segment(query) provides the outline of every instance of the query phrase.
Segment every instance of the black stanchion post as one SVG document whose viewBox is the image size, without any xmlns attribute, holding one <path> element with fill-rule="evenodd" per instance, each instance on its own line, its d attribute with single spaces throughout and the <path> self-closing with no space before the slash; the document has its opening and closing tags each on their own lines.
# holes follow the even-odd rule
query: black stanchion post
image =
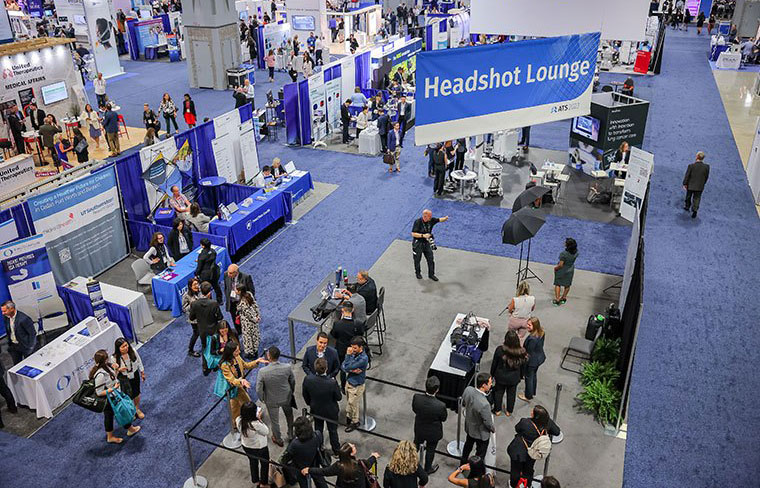
<svg viewBox="0 0 760 488">
<path fill-rule="evenodd" d="M 231 429 L 229 433 L 225 436 L 222 443 L 226 447 L 231 449 L 235 449 L 239 448 L 242 444 L 241 440 L 240 435 L 237 431 L 235 420 L 232 415 L 232 410 L 230 394 L 230 388 L 228 388 L 226 394 L 230 419 Z"/>
<path fill-rule="evenodd" d="M 456 441 L 451 441 L 447 446 L 447 451 L 450 455 L 460 457 L 462 452 L 464 443 L 461 440 L 461 427 L 462 405 L 462 400 L 460 396 L 457 400 L 457 437 Z"/>
<path fill-rule="evenodd" d="M 424 463 L 425 453 L 427 449 L 427 441 L 423 441 L 421 445 L 420 444 L 419 455 L 419 464 L 424 468 L 425 464 Z"/>
<path fill-rule="evenodd" d="M 193 457 L 192 455 L 189 434 L 186 430 L 184 436 L 186 441 L 188 456 L 191 472 L 191 477 L 187 479 L 183 485 L 183 488 L 207 488 L 208 482 L 206 478 L 202 476 L 196 474 L 196 471 Z"/>
<path fill-rule="evenodd" d="M 376 426 L 376 422 L 374 418 L 367 415 L 367 402 L 366 385 L 363 394 L 363 398 L 361 426 L 362 429 L 368 431 L 373 431 Z"/>
<path fill-rule="evenodd" d="M 558 413 L 559 405 L 560 394 L 562 390 L 562 384 L 558 383 L 556 386 L 556 390 L 554 408 L 552 419 L 556 422 L 557 417 Z M 541 479 L 547 475 L 548 471 L 549 461 L 551 453 L 546 457 L 544 464 L 543 471 L 543 475 Z M 560 443 L 563 439 L 563 434 L 561 433 L 557 436 L 552 436 L 551 438 L 552 444 L 556 444 Z"/>
</svg>

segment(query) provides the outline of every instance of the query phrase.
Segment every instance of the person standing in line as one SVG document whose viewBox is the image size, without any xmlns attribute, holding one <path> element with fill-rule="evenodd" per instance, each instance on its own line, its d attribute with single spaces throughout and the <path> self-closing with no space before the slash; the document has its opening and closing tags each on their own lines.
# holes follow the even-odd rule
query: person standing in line
<svg viewBox="0 0 760 488">
<path fill-rule="evenodd" d="M 23 312 L 17 310 L 14 301 L 8 300 L 1 306 L 5 329 L 8 336 L 8 351 L 11 356 L 14 366 L 32 354 L 36 348 L 37 342 L 37 335 L 34 324 L 31 318 Z"/>
<path fill-rule="evenodd" d="M 182 298 L 182 312 L 188 317 L 191 305 L 201 296 L 200 291 L 200 282 L 197 277 L 192 277 L 188 282 L 187 289 Z M 189 348 L 188 355 L 195 357 L 199 357 L 201 355 L 193 349 L 198 336 L 197 320 L 188 320 L 190 324 L 192 329 L 192 339 Z M 205 347 L 203 343 L 201 349 Z"/>
<path fill-rule="evenodd" d="M 544 351 L 545 333 L 538 318 L 533 316 L 528 322 L 528 330 L 530 332 L 525 341 L 524 347 L 528 355 L 528 361 L 525 367 L 525 392 L 518 395 L 519 398 L 524 401 L 530 401 L 535 396 L 537 388 L 537 370 L 545 361 L 546 357 Z"/>
<path fill-rule="evenodd" d="M 117 156 L 121 153 L 120 148 L 120 144 L 118 132 L 119 132 L 118 123 L 119 125 L 118 115 L 112 108 L 110 103 L 105 104 L 105 112 L 103 116 L 103 125 L 106 135 L 106 141 L 111 152 L 109 156 L 113 157 Z"/>
<path fill-rule="evenodd" d="M 546 476 L 542 478 L 541 483 L 541 488 L 561 488 L 561 486 L 559 482 L 555 477 L 551 476 Z"/>
<path fill-rule="evenodd" d="M 431 152 L 432 165 L 434 178 L 434 195 L 441 197 L 444 191 L 446 168 L 447 168 L 447 159 L 444 144 L 437 144 L 433 149 L 429 149 Z"/>
<path fill-rule="evenodd" d="M 328 337 L 327 333 L 320 331 L 317 336 L 316 344 L 307 348 L 304 354 L 302 365 L 305 375 L 313 375 L 317 374 L 315 367 L 316 360 L 323 357 L 326 361 L 327 368 L 325 374 L 330 378 L 334 380 L 340 370 L 341 362 L 338 357 L 338 353 L 335 348 L 328 346 Z"/>
<path fill-rule="evenodd" d="M 486 453 L 491 434 L 495 431 L 490 405 L 487 398 L 493 384 L 493 380 L 489 373 L 479 373 L 476 378 L 476 387 L 468 386 L 462 396 L 462 405 L 465 410 L 465 425 L 466 439 L 462 450 L 461 461 L 462 466 L 466 463 L 474 446 L 478 457 L 484 458 Z"/>
<path fill-rule="evenodd" d="M 219 366 L 223 376 L 227 382 L 229 387 L 235 388 L 235 392 L 230 394 L 229 406 L 232 419 L 236 419 L 240 416 L 240 412 L 243 405 L 251 401 L 247 391 L 251 385 L 245 378 L 247 373 L 262 363 L 266 364 L 267 361 L 263 359 L 258 359 L 248 362 L 243 360 L 240 354 L 240 347 L 238 341 L 228 341 L 224 347 Z"/>
<path fill-rule="evenodd" d="M 347 381 L 345 389 L 347 397 L 347 405 L 346 409 L 347 419 L 347 423 L 346 432 L 351 432 L 360 426 L 359 420 L 359 416 L 362 400 L 362 396 L 365 390 L 366 372 L 369 362 L 367 354 L 364 351 L 364 340 L 362 336 L 358 335 L 352 339 L 352 340 L 346 356 L 342 364 L 342 369 L 347 375 Z"/>
<path fill-rule="evenodd" d="M 506 416 L 511 416 L 514 410 L 517 388 L 523 376 L 523 370 L 528 361 L 527 351 L 521 346 L 519 337 L 514 330 L 510 330 L 505 334 L 504 343 L 495 349 L 490 371 L 491 375 L 494 379 L 493 412 L 495 416 L 500 416 L 502 412 L 502 403 L 505 391 L 507 399 L 505 412 Z"/>
<path fill-rule="evenodd" d="M 117 378 L 117 374 L 114 369 L 114 365 L 109 362 L 109 355 L 105 350 L 101 349 L 94 354 L 94 365 L 89 374 L 89 379 L 94 381 L 96 395 L 103 397 L 107 397 L 107 395 L 120 388 L 120 384 Z M 114 413 L 109 401 L 106 401 L 104 412 L 104 425 L 108 443 L 121 444 L 123 439 L 113 434 L 114 426 Z M 130 424 L 124 426 L 127 430 L 128 437 L 135 435 L 142 428 Z"/>
<path fill-rule="evenodd" d="M 84 110 L 84 120 L 88 123 L 89 137 L 94 140 L 96 144 L 96 149 L 100 150 L 100 139 L 102 132 L 101 120 L 99 114 L 94 110 L 90 104 L 86 104 Z"/>
<path fill-rule="evenodd" d="M 411 234 L 413 238 L 412 246 L 415 274 L 417 279 L 422 279 L 420 263 L 423 255 L 425 256 L 428 267 L 428 275 L 431 280 L 435 281 L 439 281 L 435 274 L 435 267 L 433 251 L 436 249 L 432 233 L 433 226 L 440 222 L 445 222 L 450 218 L 447 216 L 436 218 L 432 217 L 432 211 L 426 208 L 422 213 L 422 217 L 415 220 Z"/>
<path fill-rule="evenodd" d="M 257 358 L 259 349 L 261 336 L 259 326 L 261 319 L 260 310 L 254 296 L 247 288 L 246 284 L 240 283 L 237 286 L 238 295 L 240 299 L 237 308 L 237 312 L 241 325 L 241 335 L 245 352 L 245 359 L 252 360 Z"/>
<path fill-rule="evenodd" d="M 142 419 L 146 416 L 140 409 L 141 391 L 141 381 L 144 382 L 146 377 L 143 363 L 137 351 L 133 349 L 130 343 L 122 337 L 115 341 L 113 357 L 114 363 L 119 374 L 124 375 L 129 381 L 130 398 L 133 400 L 136 410 L 136 419 Z"/>
<path fill-rule="evenodd" d="M 194 102 L 189 94 L 185 93 L 183 99 L 183 116 L 185 121 L 189 128 L 195 128 L 197 121 L 197 117 Z"/>
<path fill-rule="evenodd" d="M 219 285 L 220 267 L 216 262 L 217 256 L 216 250 L 212 246 L 210 241 L 207 237 L 200 240 L 201 250 L 198 256 L 195 274 L 200 280 L 208 282 L 215 292 L 216 300 L 220 305 L 225 303 L 223 294 Z"/>
<path fill-rule="evenodd" d="M 566 303 L 568 294 L 571 287 L 575 269 L 574 264 L 578 255 L 577 244 L 575 240 L 568 237 L 565 241 L 565 250 L 560 253 L 559 262 L 554 268 L 554 285 L 555 297 L 552 301 L 553 304 L 558 306 Z M 562 288 L 564 289 L 560 295 Z"/>
<path fill-rule="evenodd" d="M 267 352 L 268 365 L 259 372 L 256 383 L 256 392 L 259 398 L 266 406 L 270 421 L 273 442 L 280 447 L 284 447 L 279 421 L 279 409 L 283 410 L 286 420 L 289 440 L 293 437 L 293 415 L 292 404 L 295 387 L 295 380 L 291 365 L 279 362 L 280 350 L 275 346 L 271 346 Z"/>
<path fill-rule="evenodd" d="M 528 449 L 538 437 L 543 435 L 556 436 L 561 433 L 560 429 L 551 419 L 546 409 L 540 405 L 535 405 L 530 418 L 522 418 L 515 426 L 516 435 L 506 449 L 510 459 L 510 486 L 514 488 L 518 486 L 519 480 L 523 478 L 527 480 L 527 486 L 532 486 L 534 472 L 535 460 L 529 456 Z"/>
<path fill-rule="evenodd" d="M 331 336 L 336 339 L 336 347 L 339 361 L 342 366 L 345 359 L 352 340 L 356 336 L 363 335 L 364 331 L 362 327 L 353 320 L 353 303 L 344 301 L 341 307 L 341 318 L 333 322 L 333 326 L 330 332 Z M 341 388 L 345 393 L 346 373 L 341 368 L 340 379 Z"/>
<path fill-rule="evenodd" d="M 512 298 L 507 308 L 510 314 L 508 322 L 508 330 L 515 330 L 520 339 L 521 344 L 524 342 L 527 331 L 527 322 L 535 308 L 535 297 L 530 294 L 530 287 L 527 281 L 521 281 L 518 286 L 516 296 Z"/>
<path fill-rule="evenodd" d="M 320 462 L 319 450 L 323 443 L 322 437 L 319 433 L 315 433 L 313 429 L 311 420 L 306 416 L 302 416 L 295 419 L 294 424 L 294 429 L 296 438 L 292 440 L 286 449 L 292 461 L 292 465 L 296 467 L 297 471 L 297 480 L 300 488 L 310 488 L 309 480 L 302 470 L 305 468 L 318 467 Z M 327 484 L 322 476 L 314 474 L 311 477 L 311 481 L 316 488 L 328 488 Z"/>
<path fill-rule="evenodd" d="M 440 381 L 438 377 L 432 376 L 426 379 L 425 388 L 426 394 L 415 394 L 412 403 L 412 409 L 415 414 L 414 431 L 414 443 L 418 450 L 421 445 L 425 443 L 424 471 L 428 474 L 434 474 L 439 468 L 439 464 L 433 464 L 438 443 L 443 437 L 443 424 L 447 419 L 447 409 L 445 403 L 435 398 L 440 388 Z"/>
<path fill-rule="evenodd" d="M 393 124 L 393 130 L 389 132 L 387 138 L 388 138 L 387 145 L 388 151 L 393 154 L 395 163 L 395 171 L 400 173 L 400 158 L 402 149 L 401 142 L 401 134 L 399 121 Z M 389 167 L 389 172 L 393 171 L 392 167 Z"/>
<path fill-rule="evenodd" d="M 316 476 L 336 476 L 335 488 L 363 488 L 367 487 L 365 469 L 370 470 L 375 467 L 379 458 L 379 454 L 374 452 L 365 460 L 357 460 L 357 450 L 354 444 L 347 442 L 340 446 L 338 453 L 338 460 L 326 468 L 314 467 L 305 467 L 300 471 L 303 476 L 311 475 Z"/>
<path fill-rule="evenodd" d="M 96 79 L 93 80 L 94 92 L 96 96 L 97 104 L 100 107 L 105 106 L 107 102 L 108 98 L 106 94 L 106 80 L 103 78 L 102 73 L 98 72 Z"/>
<path fill-rule="evenodd" d="M 484 459 L 478 456 L 471 456 L 468 460 L 467 464 L 462 465 L 449 475 L 448 480 L 451 484 L 465 488 L 492 488 L 495 484 L 493 476 L 487 473 L 486 470 Z M 467 478 L 458 478 L 465 473 Z"/>
<path fill-rule="evenodd" d="M 401 440 L 394 450 L 388 465 L 384 471 L 383 482 L 383 488 L 414 488 L 426 486 L 429 480 L 428 474 L 419 463 L 419 455 L 417 450 L 413 444 L 407 440 Z"/>
<path fill-rule="evenodd" d="M 211 293 L 212 287 L 209 282 L 203 281 L 200 286 L 200 298 L 196 299 L 190 306 L 188 318 L 191 322 L 196 321 L 197 325 L 197 334 L 195 330 L 188 346 L 188 355 L 197 357 L 200 355 L 194 352 L 195 342 L 199 336 L 201 340 L 201 349 L 205 349 L 207 336 L 214 331 L 217 323 L 223 319 L 223 316 L 218 302 L 211 299 Z M 207 369 L 204 357 L 203 364 L 204 373 Z"/>
<path fill-rule="evenodd" d="M 241 326 L 237 318 L 237 306 L 240 301 L 240 297 L 238 294 L 238 286 L 243 284 L 255 297 L 255 288 L 251 276 L 240 271 L 238 265 L 234 264 L 230 264 L 224 276 L 224 284 L 226 304 L 226 311 L 230 314 L 233 319 L 237 333 L 241 335 Z"/>
<path fill-rule="evenodd" d="M 171 122 L 173 124 L 175 129 L 175 133 L 178 133 L 178 125 L 176 119 L 176 115 L 178 110 L 170 95 L 168 93 L 164 93 L 162 99 L 159 109 L 158 113 L 163 115 L 165 122 L 166 127 L 167 135 L 171 133 L 170 124 Z"/>
<path fill-rule="evenodd" d="M 696 218 L 700 205 L 702 193 L 709 177 L 710 167 L 704 160 L 705 156 L 703 151 L 697 152 L 695 162 L 690 164 L 687 168 L 683 181 L 683 186 L 686 191 L 686 196 L 684 210 L 688 211 L 691 207 L 692 213 L 691 217 Z"/>
<path fill-rule="evenodd" d="M 351 140 L 349 133 L 349 127 L 351 119 L 351 116 L 348 108 L 351 104 L 351 99 L 346 99 L 340 108 L 340 113 L 342 132 L 342 142 L 345 144 L 349 144 Z"/>
<path fill-rule="evenodd" d="M 268 441 L 269 429 L 262 420 L 263 409 L 259 408 L 254 402 L 249 401 L 240 408 L 240 416 L 236 418 L 236 426 L 241 435 L 241 442 L 244 452 L 248 455 L 251 479 L 251 483 L 261 488 L 269 488 L 269 458 Z"/>
<path fill-rule="evenodd" d="M 184 221 L 180 218 L 174 218 L 172 229 L 167 239 L 167 245 L 170 253 L 175 262 L 176 262 L 189 254 L 193 248 L 193 238 L 190 229 L 186 226 Z"/>
<path fill-rule="evenodd" d="M 305 377 L 302 384 L 302 392 L 305 403 L 309 406 L 311 414 L 314 415 L 314 428 L 322 437 L 324 430 L 325 419 L 328 419 L 327 428 L 333 455 L 337 455 L 340 448 L 340 444 L 337 430 L 340 409 L 339 404 L 342 398 L 341 390 L 335 380 L 327 375 L 328 364 L 326 358 L 316 358 L 314 365 L 315 374 L 310 374 Z"/>
</svg>

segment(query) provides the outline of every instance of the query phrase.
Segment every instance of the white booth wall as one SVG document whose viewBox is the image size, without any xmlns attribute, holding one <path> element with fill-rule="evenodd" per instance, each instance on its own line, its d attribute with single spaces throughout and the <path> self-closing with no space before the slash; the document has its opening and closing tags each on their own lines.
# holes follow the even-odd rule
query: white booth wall
<svg viewBox="0 0 760 488">
<path fill-rule="evenodd" d="M 311 32 L 314 32 L 316 36 L 322 35 L 327 41 L 331 38 L 326 16 L 326 0 L 289 0 L 286 4 L 287 17 L 293 36 L 298 35 L 301 42 L 305 42 Z M 304 25 L 300 22 L 294 22 L 294 16 L 312 17 L 314 21 L 314 29 L 308 28 L 303 29 Z"/>
</svg>

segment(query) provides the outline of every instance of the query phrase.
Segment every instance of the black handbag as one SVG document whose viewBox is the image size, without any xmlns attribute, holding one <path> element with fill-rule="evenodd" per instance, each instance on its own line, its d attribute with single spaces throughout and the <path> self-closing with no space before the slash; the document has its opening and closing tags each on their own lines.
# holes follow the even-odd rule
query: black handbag
<svg viewBox="0 0 760 488">
<path fill-rule="evenodd" d="M 132 390 L 130 381 L 128 377 L 122 373 L 117 374 L 117 379 L 119 382 L 121 392 L 128 397 L 132 399 Z"/>
<path fill-rule="evenodd" d="M 74 395 L 72 401 L 73 403 L 93 412 L 102 413 L 105 409 L 108 399 L 104 396 L 98 396 L 95 391 L 95 384 L 94 380 L 85 380 Z"/>
</svg>

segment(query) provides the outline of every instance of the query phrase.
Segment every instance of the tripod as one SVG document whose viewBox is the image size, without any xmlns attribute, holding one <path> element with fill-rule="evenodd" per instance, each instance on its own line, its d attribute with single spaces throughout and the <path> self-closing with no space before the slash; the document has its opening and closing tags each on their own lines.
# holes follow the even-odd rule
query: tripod
<svg viewBox="0 0 760 488">
<path fill-rule="evenodd" d="M 529 266 L 531 245 L 532 238 L 528 239 L 527 253 L 525 261 L 525 268 L 522 267 L 522 263 L 524 240 L 521 244 L 518 266 L 517 277 L 517 284 L 519 285 L 520 282 L 529 279 L 536 279 L 543 284 L 543 280 L 532 271 Z"/>
</svg>

